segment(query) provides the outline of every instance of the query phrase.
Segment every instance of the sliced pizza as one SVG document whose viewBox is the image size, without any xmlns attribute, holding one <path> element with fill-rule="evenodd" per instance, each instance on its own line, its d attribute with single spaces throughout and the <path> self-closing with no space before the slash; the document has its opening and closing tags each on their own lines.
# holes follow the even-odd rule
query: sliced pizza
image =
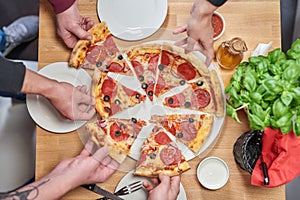
<svg viewBox="0 0 300 200">
<path fill-rule="evenodd" d="M 202 77 L 198 79 L 191 82 L 187 82 L 187 86 L 181 91 L 177 93 L 170 96 L 165 97 L 163 101 L 163 105 L 173 108 L 178 108 L 189 109 L 203 112 L 211 114 L 215 114 L 219 117 L 224 115 L 224 106 L 222 96 L 222 91 L 219 90 L 217 91 L 214 89 L 218 87 L 213 87 L 211 81 L 210 76 L 205 76 L 207 77 Z"/>
<path fill-rule="evenodd" d="M 155 82 L 156 78 L 157 67 L 159 60 L 161 49 L 161 45 L 157 44 L 147 44 L 149 45 L 144 45 L 136 46 L 126 51 L 127 57 L 129 60 L 139 81 L 140 81 L 142 89 L 144 89 L 144 90 L 151 101 L 153 100 Z"/>
<path fill-rule="evenodd" d="M 136 168 L 134 174 L 138 176 L 155 177 L 162 173 L 163 173 L 169 176 L 172 176 L 180 174 L 190 169 L 190 166 L 182 154 L 180 149 L 177 146 L 175 142 L 170 139 L 166 132 L 164 128 L 159 126 L 155 126 L 149 136 L 144 143 L 141 149 L 139 160 L 137 161 Z"/>
<path fill-rule="evenodd" d="M 109 147 L 110 151 L 109 150 L 109 155 L 118 162 L 122 163 L 130 152 L 131 147 L 141 130 L 146 124 L 146 122 L 142 120 L 134 118 L 128 119 L 111 118 L 104 120 L 98 120 L 98 121 L 86 124 L 85 127 L 91 138 L 99 147 L 105 146 Z"/>
<path fill-rule="evenodd" d="M 157 82 L 155 86 L 154 93 L 158 97 L 167 92 L 171 89 L 178 86 L 183 85 L 188 81 L 194 80 L 206 75 L 208 75 L 209 71 L 203 62 L 197 57 L 192 53 L 188 54 L 185 54 L 184 49 L 180 47 L 174 45 L 168 44 L 162 44 L 162 50 L 160 62 L 158 66 L 158 77 Z"/>
<path fill-rule="evenodd" d="M 101 71 L 106 72 L 104 71 L 116 72 L 128 75 L 133 75 L 127 63 L 123 58 L 122 54 L 117 47 L 109 30 L 105 23 L 106 22 L 101 22 L 92 27 L 89 31 L 92 35 L 92 40 L 79 40 L 73 49 L 69 61 L 69 65 L 73 67 L 77 68 L 81 67 L 87 69 L 93 69 L 97 68 Z"/>
<path fill-rule="evenodd" d="M 167 114 L 162 116 L 158 115 L 152 115 L 149 122 L 157 124 L 162 126 L 173 135 L 176 137 L 177 141 L 181 142 L 184 144 L 196 154 L 198 153 L 209 135 L 210 135 L 213 124 L 214 119 L 212 115 L 204 114 Z"/>
<path fill-rule="evenodd" d="M 95 69 L 93 77 L 92 86 L 92 95 L 96 100 L 95 108 L 98 114 L 100 115 L 103 120 L 113 115 L 126 109 L 134 106 L 146 100 L 146 95 L 139 92 L 131 89 L 123 85 L 119 82 L 110 77 L 107 73 L 104 73 L 99 70 Z"/>
</svg>

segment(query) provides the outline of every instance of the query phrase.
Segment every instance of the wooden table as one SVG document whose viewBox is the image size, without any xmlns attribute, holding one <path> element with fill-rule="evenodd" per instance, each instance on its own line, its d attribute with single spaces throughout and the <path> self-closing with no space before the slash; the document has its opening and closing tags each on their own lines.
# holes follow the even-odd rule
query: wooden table
<svg viewBox="0 0 300 200">
<path fill-rule="evenodd" d="M 217 156 L 221 158 L 228 164 L 230 172 L 230 178 L 226 185 L 222 188 L 215 191 L 211 191 L 203 188 L 199 183 L 195 174 L 198 163 L 204 158 L 197 158 L 190 161 L 192 169 L 182 175 L 182 183 L 185 189 L 187 195 L 187 199 L 229 199 L 233 200 L 248 199 L 285 199 L 285 186 L 269 189 L 251 186 L 250 181 L 250 174 L 242 169 L 235 163 L 232 151 L 234 143 L 239 135 L 249 130 L 247 120 L 244 115 L 240 113 L 242 124 L 235 122 L 231 117 L 226 117 L 224 125 L 221 134 L 214 147 L 206 156 Z M 230 0 L 218 10 L 224 17 L 226 21 L 226 29 L 225 33 L 219 40 L 214 43 L 216 48 L 221 42 L 232 38 L 238 36 L 245 40 L 249 50 L 246 54 L 246 59 L 259 43 L 264 43 L 273 42 L 272 48 L 280 47 L 281 38 L 280 33 L 280 0 L 250 0 L 246 1 L 238 0 Z M 36 146 L 36 178 L 39 178 L 53 169 L 61 160 L 78 155 L 83 147 L 83 145 L 76 131 L 65 134 L 54 134 L 37 127 Z M 68 61 L 70 51 L 56 35 L 54 15 L 51 7 L 46 0 L 41 0 L 40 5 L 39 55 L 39 69 L 50 63 L 61 61 Z M 169 0 L 169 8 L 167 17 L 162 27 L 171 30 L 186 23 L 189 17 L 189 12 L 194 0 Z M 96 21 L 98 21 L 96 10 L 96 0 L 79 0 L 79 8 L 82 15 L 91 17 Z M 77 188 L 66 195 L 64 199 L 94 199 L 99 196 L 81 188 Z M 99 185 L 104 188 L 113 191 L 116 185 L 125 173 L 117 171 L 109 180 Z M 226 71 L 220 69 L 225 87 L 227 85 L 231 76 L 234 71 Z"/>
</svg>

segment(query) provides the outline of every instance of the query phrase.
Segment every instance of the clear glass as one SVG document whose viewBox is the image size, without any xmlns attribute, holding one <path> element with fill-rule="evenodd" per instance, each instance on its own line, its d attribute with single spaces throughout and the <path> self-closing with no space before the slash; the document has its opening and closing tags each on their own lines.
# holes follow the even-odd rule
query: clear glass
<svg viewBox="0 0 300 200">
<path fill-rule="evenodd" d="M 245 42 L 240 38 L 234 38 L 230 40 L 222 42 L 220 46 L 218 48 L 216 53 L 216 57 L 218 64 L 221 68 L 228 69 L 233 69 L 240 64 L 240 63 L 243 59 L 244 53 L 245 52 L 248 50 Z"/>
</svg>

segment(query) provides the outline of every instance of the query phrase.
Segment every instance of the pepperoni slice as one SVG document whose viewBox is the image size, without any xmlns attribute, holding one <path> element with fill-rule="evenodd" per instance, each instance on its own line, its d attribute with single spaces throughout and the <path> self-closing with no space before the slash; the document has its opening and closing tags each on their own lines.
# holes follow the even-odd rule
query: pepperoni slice
<svg viewBox="0 0 300 200">
<path fill-rule="evenodd" d="M 180 138 L 186 141 L 190 141 L 193 140 L 196 136 L 197 130 L 194 124 L 189 122 L 190 121 L 184 121 L 180 123 L 180 128 L 182 132 L 181 132 L 182 134 L 182 138 Z"/>
<path fill-rule="evenodd" d="M 172 141 L 171 140 L 168 135 L 164 132 L 160 132 L 156 134 L 155 137 L 155 141 L 159 144 L 163 145 L 168 144 Z"/>
<path fill-rule="evenodd" d="M 149 70 L 153 73 L 155 74 L 156 73 L 156 69 L 158 64 L 159 55 L 155 54 L 150 58 L 150 60 L 148 62 L 148 70 Z"/>
<path fill-rule="evenodd" d="M 107 69 L 111 72 L 122 72 L 124 67 L 118 63 L 117 62 L 113 62 L 109 65 L 109 69 Z"/>
<path fill-rule="evenodd" d="M 165 85 L 165 80 L 160 76 L 159 76 L 156 83 L 155 90 L 155 95 L 158 96 L 165 87 L 166 83 Z"/>
<path fill-rule="evenodd" d="M 136 164 L 136 167 L 139 167 L 146 159 L 146 154 L 143 150 L 140 155 L 139 159 Z"/>
<path fill-rule="evenodd" d="M 134 69 L 136 74 L 138 77 L 143 75 L 144 71 L 143 66 L 137 61 L 131 61 L 131 63 Z"/>
<path fill-rule="evenodd" d="M 148 83 L 148 88 L 147 86 L 146 90 L 147 95 L 151 101 L 153 101 L 154 88 L 155 84 L 152 82 L 150 83 Z"/>
<path fill-rule="evenodd" d="M 116 95 L 117 90 L 116 83 L 110 78 L 106 79 L 105 79 L 103 83 L 102 88 L 101 87 L 103 95 L 107 95 L 112 98 L 113 97 Z"/>
<path fill-rule="evenodd" d="M 180 162 L 181 154 L 179 150 L 175 147 L 171 145 L 168 146 L 162 149 L 160 153 L 160 157 L 163 163 L 166 165 L 176 164 Z"/>
<path fill-rule="evenodd" d="M 187 80 L 191 80 L 195 78 L 196 76 L 196 72 L 192 64 L 188 63 L 184 63 L 180 64 L 177 68 L 177 71 L 180 76 L 184 79 Z"/>
<path fill-rule="evenodd" d="M 109 54 L 109 55 L 113 55 L 117 53 L 118 51 L 119 53 L 119 51 L 111 35 L 109 35 L 106 39 L 104 43 L 104 45 L 107 50 Z"/>
<path fill-rule="evenodd" d="M 86 54 L 86 58 L 88 62 L 92 64 L 96 64 L 98 56 L 98 54 L 99 56 L 101 52 L 102 53 L 101 47 L 96 45 L 89 47 Z"/>
<path fill-rule="evenodd" d="M 161 60 L 161 64 L 165 64 L 163 65 L 168 66 L 170 64 L 170 60 L 166 52 L 164 50 L 162 51 Z"/>
<path fill-rule="evenodd" d="M 179 107 L 183 105 L 184 105 L 185 101 L 185 97 L 184 94 L 180 93 L 175 95 L 174 95 L 166 98 L 165 100 L 165 104 L 170 107 L 174 108 Z"/>
<path fill-rule="evenodd" d="M 196 90 L 195 90 L 191 96 L 191 101 L 192 105 L 196 107 L 198 109 L 206 107 L 210 102 L 211 98 L 211 97 L 208 91 L 204 89 L 198 89 Z"/>
<path fill-rule="evenodd" d="M 137 92 L 131 89 L 124 86 L 122 86 L 123 89 L 125 93 L 129 96 L 133 96 L 137 94 Z"/>
<path fill-rule="evenodd" d="M 112 137 L 115 141 L 119 141 L 126 140 L 129 136 L 129 134 L 124 133 L 124 132 L 116 122 L 114 122 L 110 127 L 110 133 L 111 139 Z"/>
</svg>

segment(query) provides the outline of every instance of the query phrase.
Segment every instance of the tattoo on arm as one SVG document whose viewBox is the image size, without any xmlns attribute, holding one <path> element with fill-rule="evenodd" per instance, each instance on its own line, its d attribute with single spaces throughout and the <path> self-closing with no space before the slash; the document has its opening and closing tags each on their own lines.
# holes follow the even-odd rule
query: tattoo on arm
<svg viewBox="0 0 300 200">
<path fill-rule="evenodd" d="M 39 194 L 39 187 L 44 184 L 50 181 L 50 179 L 48 179 L 35 186 L 30 186 L 30 188 L 26 190 L 22 191 L 17 190 L 12 192 L 6 193 L 0 193 L 0 199 L 6 200 L 33 200 L 37 198 Z M 30 194 L 34 196 L 30 198 L 28 197 Z"/>
</svg>

